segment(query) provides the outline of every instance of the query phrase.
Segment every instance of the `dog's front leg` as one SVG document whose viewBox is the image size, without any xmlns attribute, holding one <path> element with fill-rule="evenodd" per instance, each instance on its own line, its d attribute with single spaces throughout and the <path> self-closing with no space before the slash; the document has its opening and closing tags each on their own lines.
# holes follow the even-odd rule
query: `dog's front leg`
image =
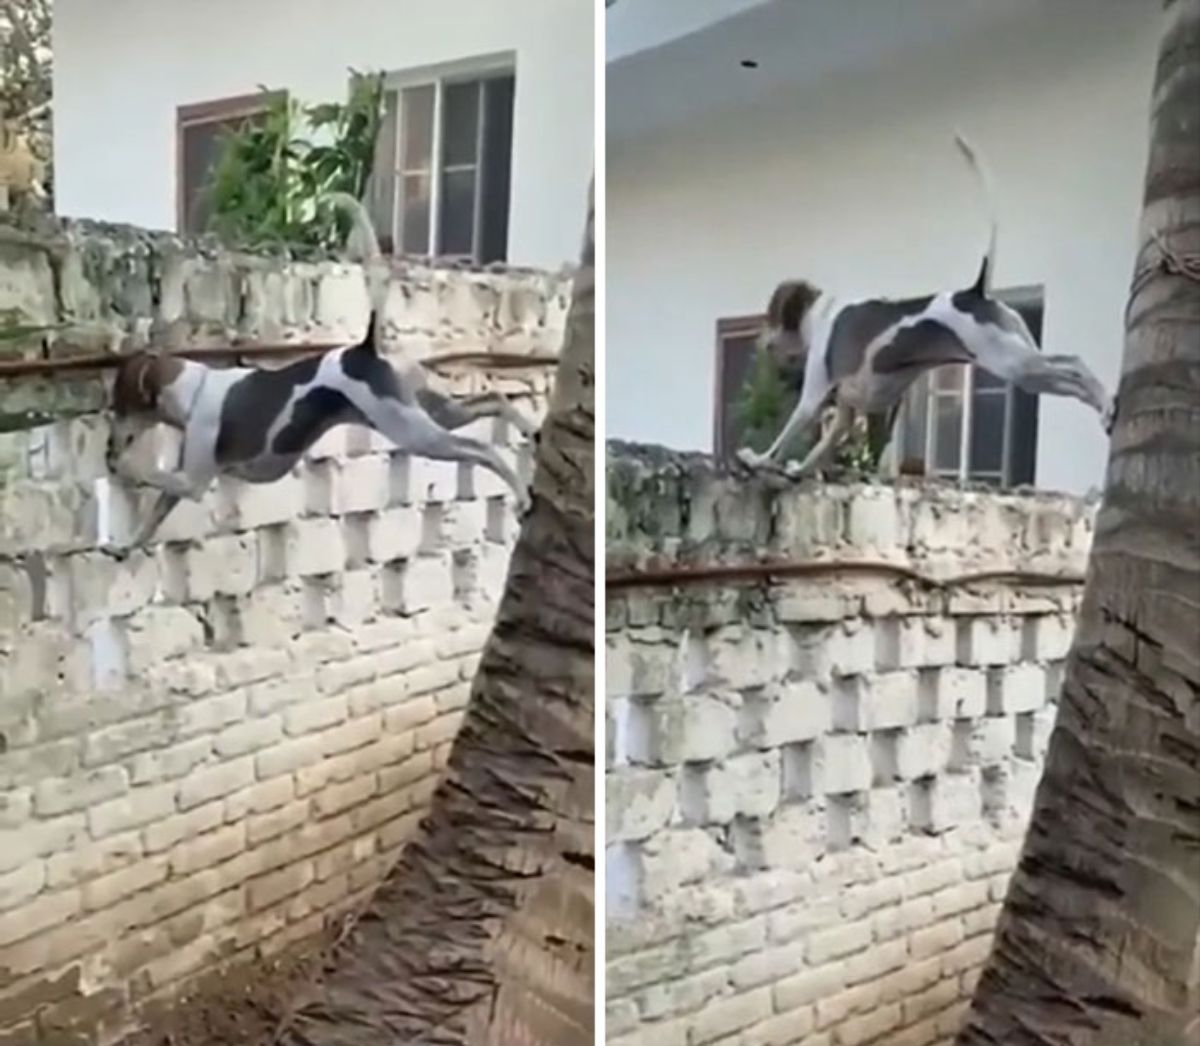
<svg viewBox="0 0 1200 1046">
<path fill-rule="evenodd" d="M 149 515 L 126 550 L 145 545 L 181 500 L 201 500 L 210 485 L 212 477 L 206 474 L 199 475 L 181 471 L 169 472 L 154 468 L 139 468 L 128 462 L 118 459 L 115 471 L 124 478 L 138 484 L 152 487 L 160 492 Z"/>
<path fill-rule="evenodd" d="M 137 548 L 144 547 L 181 499 L 178 495 L 166 492 L 161 492 L 155 502 L 151 512 L 133 540 L 130 547 Z"/>
<path fill-rule="evenodd" d="M 820 402 L 802 397 L 781 432 L 767 450 L 761 454 L 748 447 L 741 448 L 737 453 L 737 458 L 744 464 L 753 468 L 772 462 L 792 439 L 810 428 L 819 417 Z"/>
</svg>

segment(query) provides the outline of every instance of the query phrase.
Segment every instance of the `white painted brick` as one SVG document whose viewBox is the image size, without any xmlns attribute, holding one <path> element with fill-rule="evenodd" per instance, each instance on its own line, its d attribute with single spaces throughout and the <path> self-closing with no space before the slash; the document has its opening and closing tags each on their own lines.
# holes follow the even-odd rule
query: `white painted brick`
<svg viewBox="0 0 1200 1046">
<path fill-rule="evenodd" d="M 180 777 L 205 761 L 213 754 L 213 743 L 211 737 L 203 736 L 198 738 L 136 755 L 129 763 L 131 780 L 134 785 L 155 783 Z"/>
<path fill-rule="evenodd" d="M 763 826 L 761 843 L 763 859 L 767 867 L 805 869 L 824 852 L 826 831 L 824 813 L 813 804 L 790 804 L 780 808 L 772 818 Z"/>
<path fill-rule="evenodd" d="M 215 594 L 230 595 L 245 595 L 253 589 L 258 575 L 258 540 L 252 535 L 223 535 L 211 537 L 201 544 L 188 547 L 185 556 L 186 586 L 188 600 L 204 600 Z"/>
<path fill-rule="evenodd" d="M 828 645 L 827 656 L 830 669 L 835 676 L 843 677 L 863 674 L 872 672 L 875 665 L 875 638 L 871 629 L 858 623 L 847 622 L 830 630 L 827 640 Z"/>
<path fill-rule="evenodd" d="M 778 692 L 759 706 L 761 732 L 753 739 L 759 746 L 774 748 L 785 744 L 813 739 L 828 731 L 831 725 L 831 698 L 826 689 L 811 681 L 784 683 Z"/>
<path fill-rule="evenodd" d="M 285 556 L 289 571 L 299 575 L 328 574 L 342 571 L 346 562 L 346 552 L 342 529 L 335 519 L 300 519 L 288 526 L 285 541 Z"/>
<path fill-rule="evenodd" d="M 937 691 L 937 715 L 941 718 L 973 718 L 985 715 L 987 699 L 987 675 L 983 671 L 968 668 L 946 667 L 938 670 L 936 683 Z"/>
<path fill-rule="evenodd" d="M 174 782 L 160 785 L 151 785 L 135 788 L 124 796 L 90 807 L 87 813 L 87 822 L 92 838 L 99 840 L 109 836 L 161 820 L 174 811 L 177 786 Z"/>
<path fill-rule="evenodd" d="M 965 666 L 987 666 L 1007 663 L 1012 658 L 1013 634 L 1011 622 L 1007 618 L 985 617 L 961 618 L 957 624 L 956 646 L 957 650 L 957 664 Z"/>
<path fill-rule="evenodd" d="M 241 641 L 252 647 L 280 647 L 303 630 L 305 617 L 303 586 L 294 579 L 257 588 L 238 604 Z"/>
<path fill-rule="evenodd" d="M 988 766 L 1003 762 L 1012 756 L 1016 737 L 1015 722 L 1013 716 L 988 716 L 975 721 L 968 735 L 966 749 L 967 765 Z"/>
<path fill-rule="evenodd" d="M 387 455 L 369 455 L 351 458 L 340 463 L 333 476 L 333 495 L 329 511 L 337 515 L 351 513 L 376 511 L 385 507 L 389 499 L 389 482 L 390 460 Z"/>
<path fill-rule="evenodd" d="M 896 671 L 861 678 L 858 689 L 859 701 L 859 728 L 867 731 L 909 726 L 916 724 L 918 708 L 918 686 L 916 672 Z"/>
<path fill-rule="evenodd" d="M 919 724 L 902 732 L 898 740 L 897 753 L 899 774 L 902 779 L 910 780 L 930 775 L 940 774 L 950 765 L 952 746 L 952 730 L 949 723 L 940 721 Z"/>
<path fill-rule="evenodd" d="M 411 614 L 452 601 L 454 596 L 454 588 L 451 557 L 448 553 L 433 555 L 420 555 L 407 560 L 398 574 L 397 581 L 399 592 L 389 594 L 386 581 L 384 588 L 384 599 L 402 613 Z"/>
<path fill-rule="evenodd" d="M 153 606 L 143 610 L 129 619 L 126 631 L 128 666 L 131 672 L 138 673 L 153 665 L 170 658 L 185 655 L 201 649 L 205 643 L 202 624 L 193 614 L 181 607 Z"/>
<path fill-rule="evenodd" d="M 393 464 L 393 489 L 399 488 L 401 503 L 410 505 L 431 502 L 448 502 L 456 499 L 459 487 L 459 469 L 455 462 L 437 461 L 414 456 L 396 455 Z M 488 496 L 479 493 L 477 488 L 477 496 Z M 398 470 L 400 479 L 396 480 Z"/>
<path fill-rule="evenodd" d="M 224 760 L 257 751 L 281 740 L 283 735 L 283 718 L 279 714 L 259 719 L 251 719 L 229 726 L 216 735 L 210 743 L 212 749 Z"/>
<path fill-rule="evenodd" d="M 860 791 L 870 788 L 872 781 L 872 771 L 867 738 L 846 733 L 825 736 L 817 743 L 815 776 L 825 794 L 836 794 Z"/>
<path fill-rule="evenodd" d="M 697 767 L 685 767 L 681 784 L 681 801 L 684 815 L 691 823 L 727 823 L 738 815 L 750 817 L 766 817 L 774 811 L 780 802 L 782 774 L 778 750 L 768 752 L 734 756 L 721 763 Z"/>
<path fill-rule="evenodd" d="M 670 822 L 675 810 L 676 781 L 673 775 L 654 770 L 635 770 L 626 774 L 610 777 L 606 784 L 606 843 L 622 842 L 646 838 L 655 832 L 664 829 Z"/>
<path fill-rule="evenodd" d="M 39 817 L 49 817 L 81 810 L 126 793 L 129 788 L 128 774 L 124 767 L 110 766 L 84 772 L 71 777 L 46 779 L 37 783 L 34 789 L 33 809 Z"/>
<path fill-rule="evenodd" d="M 988 713 L 992 715 L 1031 712 L 1041 709 L 1046 703 L 1047 690 L 1046 671 L 1042 666 L 1034 664 L 1020 664 L 1001 669 L 992 669 L 988 675 Z"/>
<path fill-rule="evenodd" d="M 226 515 L 238 530 L 250 530 L 261 527 L 287 523 L 301 515 L 304 509 L 304 486 L 300 476 L 289 474 L 269 484 L 252 484 L 230 479 L 222 482 L 223 494 L 226 501 Z"/>
</svg>

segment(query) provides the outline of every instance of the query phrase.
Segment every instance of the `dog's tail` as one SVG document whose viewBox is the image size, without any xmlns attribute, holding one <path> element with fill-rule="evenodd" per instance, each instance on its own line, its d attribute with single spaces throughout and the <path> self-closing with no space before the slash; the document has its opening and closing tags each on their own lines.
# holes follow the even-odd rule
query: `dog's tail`
<svg viewBox="0 0 1200 1046">
<path fill-rule="evenodd" d="M 342 192 L 332 192 L 325 197 L 335 209 L 349 216 L 351 225 L 345 249 L 348 256 L 362 265 L 367 286 L 370 306 L 370 313 L 367 331 L 361 344 L 372 349 L 377 349 L 377 317 L 381 310 L 386 289 L 386 278 L 380 270 L 383 256 L 372 220 L 364 204 L 350 193 Z"/>
<path fill-rule="evenodd" d="M 995 267 L 998 225 L 992 181 L 987 167 L 975 150 L 960 133 L 955 133 L 955 141 L 957 146 L 981 184 L 989 214 L 990 230 L 988 247 L 977 278 L 972 290 L 981 295 L 986 295 L 990 292 L 991 282 Z"/>
</svg>

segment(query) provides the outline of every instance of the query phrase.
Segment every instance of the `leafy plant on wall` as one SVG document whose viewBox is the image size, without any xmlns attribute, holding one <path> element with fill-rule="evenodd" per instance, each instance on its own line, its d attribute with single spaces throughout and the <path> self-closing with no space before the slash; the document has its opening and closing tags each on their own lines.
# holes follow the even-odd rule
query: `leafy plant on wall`
<svg viewBox="0 0 1200 1046">
<path fill-rule="evenodd" d="M 765 450 L 777 436 L 795 407 L 798 395 L 785 379 L 780 366 L 774 355 L 764 347 L 759 347 L 735 405 L 734 418 L 737 431 L 736 442 L 738 446 L 748 446 L 759 452 Z M 831 463 L 833 469 L 861 473 L 873 472 L 884 449 L 875 433 L 869 433 L 866 418 L 856 418 L 851 434 L 842 441 Z M 781 462 L 803 459 L 821 436 L 819 430 L 793 440 L 790 445 L 783 448 Z"/>
<path fill-rule="evenodd" d="M 329 251 L 345 241 L 348 218 L 328 204 L 327 194 L 344 191 L 362 200 L 372 171 L 383 108 L 383 74 L 355 75 L 347 102 L 303 105 L 287 97 L 272 99 L 262 120 L 225 134 L 210 186 L 212 209 L 210 229 L 226 241 L 250 249 L 282 245 L 300 253 Z"/>
</svg>

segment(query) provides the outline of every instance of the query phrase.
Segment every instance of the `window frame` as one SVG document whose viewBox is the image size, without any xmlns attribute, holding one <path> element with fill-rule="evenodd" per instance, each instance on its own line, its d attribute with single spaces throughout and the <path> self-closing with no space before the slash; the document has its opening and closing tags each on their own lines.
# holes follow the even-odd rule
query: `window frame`
<svg viewBox="0 0 1200 1046">
<path fill-rule="evenodd" d="M 731 449 L 727 445 L 730 435 L 730 427 L 724 400 L 726 372 L 726 343 L 732 340 L 748 337 L 757 338 L 765 321 L 765 316 L 761 314 L 744 314 L 718 318 L 716 322 L 713 398 L 713 453 L 716 460 L 725 460 Z"/>
<path fill-rule="evenodd" d="M 392 135 L 393 154 L 390 159 L 392 180 L 390 202 L 386 208 L 391 217 L 391 229 L 379 229 L 381 237 L 391 240 L 393 256 L 406 254 L 433 259 L 476 262 L 481 248 L 484 192 L 483 156 L 486 131 L 487 107 L 482 82 L 511 76 L 514 82 L 514 110 L 517 69 L 516 52 L 507 51 L 457 61 L 413 68 L 385 74 L 383 82 L 384 96 L 395 93 L 395 126 Z M 404 218 L 401 193 L 406 172 L 402 165 L 404 138 L 403 94 L 407 90 L 432 86 L 434 93 L 430 150 L 430 168 L 428 251 L 422 255 L 406 250 L 404 243 Z M 448 86 L 479 82 L 475 162 L 469 165 L 445 165 L 442 157 L 445 93 Z M 446 171 L 474 169 L 475 175 L 471 254 L 441 252 L 442 222 L 442 181 Z M 515 125 L 508 142 L 510 170 L 515 146 Z M 377 182 L 385 157 L 377 157 L 372 179 Z M 372 188 L 372 204 L 379 207 L 383 202 Z M 511 219 L 511 177 L 510 192 L 505 204 Z"/>
<path fill-rule="evenodd" d="M 239 118 L 251 118 L 266 113 L 271 106 L 287 99 L 288 93 L 284 88 L 223 97 L 176 106 L 175 131 L 176 169 L 175 184 L 176 206 L 176 230 L 179 235 L 199 235 L 203 231 L 189 232 L 187 228 L 188 211 L 191 204 L 187 194 L 185 159 L 185 139 L 187 131 L 193 127 L 226 122 Z"/>
</svg>

